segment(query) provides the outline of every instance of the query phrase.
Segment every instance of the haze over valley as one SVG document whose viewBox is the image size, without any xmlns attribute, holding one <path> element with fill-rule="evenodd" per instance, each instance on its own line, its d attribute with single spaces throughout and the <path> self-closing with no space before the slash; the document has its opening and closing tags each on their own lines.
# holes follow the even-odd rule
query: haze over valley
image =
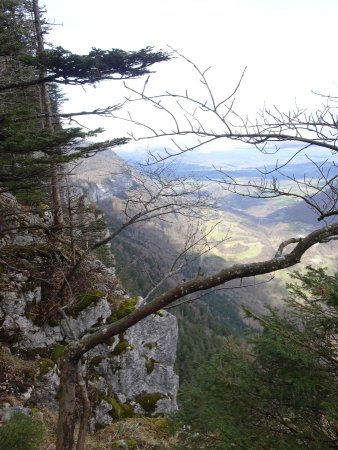
<svg viewBox="0 0 338 450">
<path fill-rule="evenodd" d="M 262 171 L 272 167 L 271 158 L 276 159 L 276 155 L 259 155 L 257 151 L 241 150 L 205 153 L 201 152 L 189 152 L 180 158 L 166 162 L 176 176 L 203 181 L 205 193 L 215 198 L 216 208 L 210 210 L 209 217 L 203 221 L 204 230 L 212 230 L 209 239 L 221 242 L 198 260 L 198 264 L 206 275 L 234 263 L 253 262 L 270 258 L 275 254 L 280 243 L 291 236 L 296 237 L 303 235 L 318 227 L 318 222 L 312 210 L 302 201 L 288 196 L 265 199 L 238 195 L 227 190 L 227 186 L 220 183 L 226 174 L 238 180 L 261 180 Z M 113 225 L 118 220 L 122 220 L 121 212 L 126 201 L 126 193 L 138 185 L 136 174 L 145 167 L 138 164 L 142 156 L 142 152 L 127 152 L 122 149 L 116 152 L 120 158 L 109 150 L 83 162 L 76 177 L 98 185 L 95 195 L 99 205 L 104 210 L 109 223 Z M 140 266 L 136 263 L 137 255 L 153 268 L 163 268 L 157 272 L 158 279 L 163 276 L 182 243 L 184 225 L 184 217 L 176 220 L 167 222 L 156 221 L 132 227 L 121 236 L 118 244 L 112 243 L 113 249 L 120 248 L 120 254 L 127 255 L 126 246 L 131 254 L 129 261 L 124 255 L 122 276 L 126 279 L 137 279 L 136 273 L 140 274 Z M 236 311 L 240 314 L 240 305 L 245 304 L 262 311 L 265 303 L 279 305 L 285 290 L 285 283 L 288 279 L 287 274 L 290 270 L 283 270 L 271 275 L 240 281 L 235 281 L 231 284 L 237 287 L 241 284 L 248 287 L 226 291 L 227 296 L 233 304 Z M 334 272 L 336 265 L 337 246 L 333 242 L 308 250 L 301 266 L 297 266 L 296 271 L 309 264 L 315 267 L 327 267 Z M 309 177 L 318 175 L 318 168 L 304 156 L 287 165 L 282 173 L 300 180 L 305 174 Z M 145 295 L 149 285 L 142 280 L 135 286 Z M 313 158 L 317 161 L 322 161 L 323 153 L 319 150 Z M 176 274 L 173 278 L 175 282 L 186 276 Z M 294 149 L 289 149 L 283 157 L 289 158 Z M 292 182 L 285 178 L 280 182 L 286 186 Z M 218 167 L 227 168 L 221 173 L 214 169 Z M 258 161 L 260 165 L 260 170 L 255 169 Z M 154 165 L 147 168 L 154 171 Z M 133 275 L 129 276 L 128 269 Z"/>
</svg>

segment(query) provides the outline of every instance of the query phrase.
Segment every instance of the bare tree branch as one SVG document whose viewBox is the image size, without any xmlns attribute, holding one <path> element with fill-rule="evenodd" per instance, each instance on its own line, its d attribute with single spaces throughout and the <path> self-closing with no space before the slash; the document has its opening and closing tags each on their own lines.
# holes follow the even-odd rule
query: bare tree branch
<svg viewBox="0 0 338 450">
<path fill-rule="evenodd" d="M 59 291 L 57 297 L 62 298 L 66 290 L 74 276 L 88 256 L 97 249 L 112 241 L 127 228 L 138 223 L 145 222 L 152 220 L 165 220 L 179 216 L 185 217 L 191 219 L 199 219 L 203 217 L 206 212 L 214 208 L 214 201 L 204 192 L 202 184 L 186 178 L 175 177 L 171 167 L 161 165 L 154 170 L 145 170 L 143 174 L 133 173 L 133 180 L 138 185 L 129 191 L 124 210 L 124 219 L 118 227 L 106 236 L 91 245 L 78 257 L 77 261 L 73 264 L 65 278 Z M 194 245 L 196 246 L 203 240 L 198 241 Z"/>
<path fill-rule="evenodd" d="M 326 242 L 338 236 L 338 223 L 336 223 L 313 231 L 303 238 L 297 238 L 297 244 L 288 254 L 276 257 L 265 261 L 234 265 L 210 276 L 198 277 L 178 285 L 170 289 L 151 302 L 142 306 L 127 316 L 112 324 L 101 327 L 97 332 L 88 336 L 84 336 L 80 341 L 69 345 L 66 349 L 68 356 L 76 359 L 81 357 L 81 355 L 113 336 L 123 332 L 142 319 L 167 306 L 177 300 L 191 293 L 210 289 L 221 285 L 235 279 L 240 279 L 273 272 L 290 267 L 300 262 L 301 258 L 307 250 L 317 243 Z M 284 248 L 288 244 L 284 243 Z"/>
</svg>

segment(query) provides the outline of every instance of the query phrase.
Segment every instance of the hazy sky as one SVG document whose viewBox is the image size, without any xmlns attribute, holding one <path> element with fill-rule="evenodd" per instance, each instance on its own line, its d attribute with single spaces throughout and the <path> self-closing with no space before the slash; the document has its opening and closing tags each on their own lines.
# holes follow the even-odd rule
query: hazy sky
<svg viewBox="0 0 338 450">
<path fill-rule="evenodd" d="M 212 66 L 211 78 L 220 92 L 229 92 L 234 85 L 245 65 L 248 69 L 240 93 L 241 107 L 252 113 L 264 104 L 279 104 L 283 109 L 292 108 L 296 99 L 303 106 L 312 106 L 317 100 L 310 93 L 311 89 L 324 93 L 337 94 L 336 85 L 338 79 L 337 36 L 338 0 L 118 0 L 44 0 L 39 1 L 47 7 L 47 18 L 59 24 L 50 35 L 50 40 L 74 52 L 85 53 L 92 47 L 136 50 L 149 45 L 165 50 L 167 44 L 178 49 L 202 67 Z M 94 89 L 86 88 L 86 92 L 81 88 L 66 91 L 70 102 L 66 108 L 73 110 L 102 106 L 113 103 L 118 98 L 121 89 L 117 81 Z M 182 91 L 191 84 L 191 72 L 178 61 L 160 64 L 154 80 L 155 85 L 163 90 L 176 88 Z M 113 133 L 119 128 L 106 118 L 102 126 Z"/>
</svg>

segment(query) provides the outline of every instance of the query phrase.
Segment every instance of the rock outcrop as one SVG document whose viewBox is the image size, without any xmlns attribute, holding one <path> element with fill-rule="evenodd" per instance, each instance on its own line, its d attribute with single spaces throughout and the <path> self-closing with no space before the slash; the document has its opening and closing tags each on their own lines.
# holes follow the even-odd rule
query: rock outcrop
<svg viewBox="0 0 338 450">
<path fill-rule="evenodd" d="M 64 266 L 70 263 L 70 256 L 61 240 L 51 240 L 45 230 L 45 225 L 49 219 L 47 214 L 42 211 L 38 214 L 26 211 L 19 207 L 12 196 L 0 199 L 2 210 L 10 211 L 1 223 L 0 260 L 0 402 L 11 405 L 19 400 L 25 406 L 36 404 L 53 408 L 58 407 L 56 398 L 59 379 L 58 361 L 66 344 L 95 328 L 122 316 L 143 303 L 141 298 L 131 298 L 120 285 L 113 268 L 107 267 L 98 260 L 88 260 L 69 299 L 69 305 L 59 305 L 53 300 L 52 289 L 58 278 L 64 276 Z M 100 345 L 89 353 L 84 369 L 88 383 L 88 391 L 94 405 L 92 423 L 92 429 L 108 424 L 114 419 L 135 413 L 152 414 L 166 413 L 175 409 L 178 378 L 173 369 L 175 359 L 177 335 L 177 324 L 174 316 L 164 311 L 144 319 L 126 332 L 104 345 Z"/>
</svg>

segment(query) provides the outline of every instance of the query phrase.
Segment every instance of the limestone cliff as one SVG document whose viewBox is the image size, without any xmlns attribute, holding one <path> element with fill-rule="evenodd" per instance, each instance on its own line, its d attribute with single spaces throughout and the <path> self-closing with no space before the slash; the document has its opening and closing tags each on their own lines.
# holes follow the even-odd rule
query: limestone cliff
<svg viewBox="0 0 338 450">
<path fill-rule="evenodd" d="M 0 401 L 5 406 L 20 403 L 25 406 L 35 405 L 56 408 L 59 377 L 58 362 L 64 348 L 71 340 L 93 331 L 96 327 L 121 317 L 142 303 L 142 298 L 131 298 L 120 285 L 113 267 L 106 267 L 100 260 L 89 259 L 81 270 L 66 304 L 58 304 L 53 295 L 53 289 L 60 284 L 73 257 L 64 238 L 52 236 L 48 231 L 49 215 L 42 207 L 37 213 L 21 207 L 11 195 L 6 194 L 0 198 L 1 216 L 0 227 Z M 169 412 L 175 409 L 178 378 L 173 369 L 175 359 L 177 336 L 177 326 L 175 316 L 163 311 L 144 319 L 125 333 L 91 351 L 84 365 L 90 398 L 95 406 L 93 410 L 92 429 L 108 424 L 114 419 L 137 413 L 153 414 Z"/>
</svg>

